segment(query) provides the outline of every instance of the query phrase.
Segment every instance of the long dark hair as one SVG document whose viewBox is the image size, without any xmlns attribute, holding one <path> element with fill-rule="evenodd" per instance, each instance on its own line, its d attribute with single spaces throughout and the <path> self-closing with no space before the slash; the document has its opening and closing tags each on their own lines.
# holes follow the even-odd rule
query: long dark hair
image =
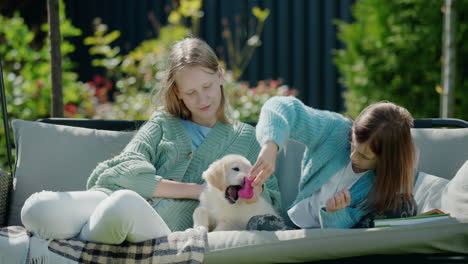
<svg viewBox="0 0 468 264">
<path fill-rule="evenodd" d="M 413 191 L 413 170 L 415 162 L 415 148 L 411 134 L 411 128 L 413 125 L 413 119 L 409 111 L 402 107 L 386 101 L 368 105 L 354 121 L 352 130 L 358 143 L 368 142 L 371 149 L 377 157 L 376 172 L 376 179 L 368 195 L 363 207 L 367 209 L 375 210 L 380 213 L 388 210 L 399 211 L 406 201 L 414 206 Z"/>
</svg>

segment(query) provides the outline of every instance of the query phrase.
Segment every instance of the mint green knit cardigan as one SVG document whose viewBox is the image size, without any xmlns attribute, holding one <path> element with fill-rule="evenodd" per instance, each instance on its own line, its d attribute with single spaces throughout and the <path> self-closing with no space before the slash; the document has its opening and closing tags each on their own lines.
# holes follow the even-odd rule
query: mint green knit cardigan
<svg viewBox="0 0 468 264">
<path fill-rule="evenodd" d="M 212 162 L 228 154 L 237 154 L 245 156 L 252 164 L 256 161 L 260 148 L 256 140 L 254 127 L 238 121 L 228 125 L 218 121 L 203 142 L 196 150 L 192 149 L 192 145 L 190 137 L 178 119 L 164 112 L 156 112 L 138 131 L 131 141 L 120 154 L 109 160 L 99 163 L 88 179 L 87 186 L 88 190 L 100 190 L 109 194 L 117 190 L 126 189 L 132 190 L 138 193 L 144 198 L 150 201 L 153 207 L 164 220 L 172 231 L 184 230 L 193 226 L 192 214 L 199 202 L 195 200 L 185 199 L 175 199 L 153 198 L 153 192 L 161 179 L 202 184 L 204 180 L 200 177 Z M 279 190 L 276 177 L 270 177 L 266 183 L 262 194 L 274 207 L 279 213 L 281 207 Z"/>
</svg>

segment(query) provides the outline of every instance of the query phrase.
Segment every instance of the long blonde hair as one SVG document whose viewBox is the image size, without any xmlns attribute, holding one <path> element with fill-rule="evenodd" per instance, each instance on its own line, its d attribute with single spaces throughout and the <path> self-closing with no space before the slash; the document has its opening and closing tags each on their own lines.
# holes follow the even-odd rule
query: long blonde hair
<svg viewBox="0 0 468 264">
<path fill-rule="evenodd" d="M 395 211 L 400 210 L 405 200 L 414 206 L 413 191 L 413 170 L 415 162 L 415 148 L 411 134 L 411 128 L 413 125 L 413 119 L 410 113 L 405 108 L 389 102 L 385 101 L 369 105 L 363 110 L 353 123 L 353 132 L 356 140 L 360 143 L 369 142 L 370 149 L 377 155 L 376 174 L 376 179 L 368 195 L 367 200 L 364 204 L 365 208 L 376 210 L 381 213 L 387 210 L 391 210 Z"/>
<path fill-rule="evenodd" d="M 173 46 L 170 53 L 168 61 L 167 69 L 165 73 L 164 83 L 161 89 L 156 96 L 156 105 L 163 108 L 168 113 L 175 117 L 179 117 L 185 120 L 191 120 L 191 113 L 182 100 L 178 100 L 175 89 L 176 87 L 175 77 L 176 73 L 188 66 L 195 66 L 199 65 L 212 71 L 215 73 L 221 70 L 217 56 L 208 44 L 201 39 L 190 37 L 177 42 Z M 226 99 L 223 86 L 221 84 L 221 100 L 220 105 L 217 111 L 217 119 L 224 123 L 230 123 L 230 120 L 227 115 L 226 104 Z"/>
</svg>

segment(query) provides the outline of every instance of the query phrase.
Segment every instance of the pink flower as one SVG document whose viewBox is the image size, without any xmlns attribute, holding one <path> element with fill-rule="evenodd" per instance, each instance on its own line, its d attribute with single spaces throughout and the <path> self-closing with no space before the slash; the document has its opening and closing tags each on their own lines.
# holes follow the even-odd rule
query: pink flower
<svg viewBox="0 0 468 264">
<path fill-rule="evenodd" d="M 144 80 L 147 81 L 151 81 L 152 79 L 152 74 L 151 73 L 148 73 L 144 74 Z"/>
<path fill-rule="evenodd" d="M 40 89 L 44 87 L 44 82 L 41 80 L 36 80 L 36 84 L 39 89 Z"/>
<path fill-rule="evenodd" d="M 279 87 L 281 84 L 282 83 L 278 80 L 271 80 L 270 82 L 270 86 L 274 87 L 275 88 Z"/>
<path fill-rule="evenodd" d="M 285 94 L 287 96 L 296 96 L 297 94 L 297 90 L 293 89 L 288 89 Z"/>
</svg>

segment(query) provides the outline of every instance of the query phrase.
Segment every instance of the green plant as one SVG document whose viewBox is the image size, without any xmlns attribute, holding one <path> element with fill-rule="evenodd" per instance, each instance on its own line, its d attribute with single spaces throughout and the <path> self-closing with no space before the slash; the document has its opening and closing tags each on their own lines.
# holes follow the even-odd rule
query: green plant
<svg viewBox="0 0 468 264">
<path fill-rule="evenodd" d="M 190 36 L 199 36 L 199 28 L 200 20 L 203 16 L 203 12 L 201 10 L 202 4 L 202 0 L 180 0 L 179 5 L 175 8 L 171 10 L 168 20 L 172 25 L 184 25 L 191 24 L 190 31 Z"/>
<path fill-rule="evenodd" d="M 224 88 L 228 103 L 231 108 L 230 112 L 232 113 L 233 118 L 241 121 L 254 122 L 258 121 L 260 110 L 264 103 L 270 98 L 274 96 L 297 96 L 297 90 L 291 89 L 287 86 L 282 84 L 281 80 L 263 80 L 259 81 L 256 87 L 249 87 L 247 83 L 236 81 L 231 72 L 226 72 L 225 77 Z"/>
<path fill-rule="evenodd" d="M 148 119 L 154 109 L 152 105 L 152 96 L 161 88 L 163 73 L 171 46 L 177 41 L 191 35 L 194 36 L 198 35 L 200 19 L 203 15 L 201 11 L 202 0 L 180 0 L 171 12 L 168 19 L 169 24 L 160 27 L 154 16 L 150 16 L 153 25 L 157 25 L 158 37 L 144 41 L 132 51 L 125 55 L 120 54 L 120 49 L 112 43 L 121 35 L 119 31 L 108 32 L 108 27 L 97 18 L 94 22 L 95 34 L 84 39 L 84 43 L 90 46 L 89 53 L 94 56 L 92 65 L 105 69 L 105 82 L 115 86 L 113 90 L 107 88 L 107 91 L 113 93 L 109 96 L 100 96 L 104 100 L 99 100 L 95 106 L 94 118 L 126 119 Z M 97 91 L 96 81 L 87 83 Z M 185 24 L 191 24 L 189 29 Z M 104 99 L 110 97 L 110 100 Z"/>
<path fill-rule="evenodd" d="M 93 66 L 102 67 L 105 71 L 104 81 L 111 84 L 115 83 L 114 92 L 110 89 L 106 90 L 113 93 L 109 96 L 111 100 L 106 100 L 107 94 L 96 104 L 94 118 L 133 119 L 148 119 L 154 109 L 151 106 L 151 98 L 153 93 L 159 91 L 162 81 L 163 72 L 172 44 L 177 41 L 189 35 L 189 30 L 182 25 L 176 24 L 171 24 L 164 26 L 159 29 L 159 36 L 154 39 L 145 40 L 131 52 L 125 55 L 120 54 L 120 47 L 113 47 L 113 43 L 120 35 L 119 31 L 108 32 L 108 26 L 101 23 L 100 19 L 96 19 L 94 23 L 95 27 L 94 35 L 86 37 L 84 41 L 86 45 L 90 45 L 89 53 L 94 56 L 92 62 Z M 99 83 L 95 81 L 86 83 L 93 88 L 98 89 Z"/>
<path fill-rule="evenodd" d="M 390 100 L 407 108 L 416 117 L 437 117 L 439 113 L 439 108 L 441 77 L 441 54 L 443 15 L 441 9 L 444 1 L 434 0 L 423 1 L 415 0 L 402 0 L 386 1 L 362 0 L 356 2 L 352 11 L 356 20 L 352 23 L 338 22 L 339 32 L 338 38 L 345 43 L 346 49 L 336 51 L 335 62 L 342 76 L 341 82 L 348 89 L 344 94 L 347 111 L 349 115 L 356 116 L 364 107 L 370 103 L 382 100 Z M 468 40 L 468 28 L 467 23 L 468 1 L 457 1 L 457 27 L 456 31 L 457 63 L 457 78 L 455 116 L 459 118 L 468 119 L 468 82 L 465 77 L 468 73 L 462 58 L 468 56 L 468 49 L 465 44 Z"/>
<path fill-rule="evenodd" d="M 223 23 L 224 30 L 223 35 L 227 45 L 227 66 L 232 72 L 232 76 L 236 79 L 240 78 L 250 62 L 256 48 L 262 45 L 260 38 L 264 24 L 269 15 L 270 11 L 268 8 L 263 10 L 258 7 L 252 8 L 252 13 L 256 19 L 256 24 L 255 33 L 247 39 L 243 45 L 241 45 L 241 40 L 244 30 L 241 29 L 239 23 L 239 18 L 236 16 L 236 26 L 235 35 L 231 32 L 228 19 L 224 18 Z"/>
<path fill-rule="evenodd" d="M 93 118 L 122 119 L 148 119 L 154 109 L 151 99 L 155 92 L 159 91 L 162 81 L 163 73 L 170 49 L 173 43 L 198 31 L 198 24 L 201 17 L 201 0 L 182 0 L 179 5 L 170 12 L 168 25 L 162 26 L 155 22 L 159 33 L 157 38 L 144 41 L 127 55 L 120 54 L 120 49 L 112 44 L 121 34 L 117 31 L 109 31 L 107 25 L 103 24 L 100 19 L 95 20 L 94 25 L 95 31 L 93 35 L 85 38 L 85 44 L 90 46 L 89 52 L 95 57 L 92 62 L 94 66 L 101 67 L 105 70 L 104 76 L 95 76 L 94 80 L 85 84 L 94 89 L 97 100 L 94 110 Z M 225 73 L 226 80 L 224 84 L 227 99 L 232 109 L 233 117 L 242 121 L 257 121 L 262 104 L 273 95 L 295 95 L 297 90 L 291 90 L 279 81 L 260 81 L 256 88 L 249 88 L 247 84 L 236 80 L 248 64 L 255 48 L 261 44 L 259 38 L 265 21 L 269 14 L 269 10 L 254 8 L 252 12 L 258 21 L 255 35 L 251 37 L 242 50 L 233 47 L 229 52 L 236 60 L 232 66 L 233 70 Z M 189 20 L 191 27 L 185 27 Z"/>
<path fill-rule="evenodd" d="M 50 58 L 48 41 L 36 39 L 38 34 L 30 30 L 22 18 L 16 13 L 11 18 L 0 16 L 0 52 L 3 65 L 7 107 L 10 120 L 15 119 L 33 120 L 38 118 L 49 117 L 51 112 L 51 103 Z M 74 65 L 67 55 L 74 51 L 74 46 L 65 39 L 68 37 L 80 35 L 81 31 L 73 26 L 64 16 L 64 8 L 61 4 L 61 31 L 63 38 L 61 48 L 63 59 L 63 74 L 62 78 L 64 103 L 70 106 L 66 109 L 71 110 L 71 105 L 75 106 L 74 113 L 67 113 L 75 117 L 85 116 L 90 108 L 90 90 L 77 81 L 77 74 L 72 71 Z M 0 134 L 0 166 L 6 166 L 6 152 L 4 131 L 2 122 Z M 40 30 L 48 30 L 47 26 L 43 25 Z"/>
</svg>

